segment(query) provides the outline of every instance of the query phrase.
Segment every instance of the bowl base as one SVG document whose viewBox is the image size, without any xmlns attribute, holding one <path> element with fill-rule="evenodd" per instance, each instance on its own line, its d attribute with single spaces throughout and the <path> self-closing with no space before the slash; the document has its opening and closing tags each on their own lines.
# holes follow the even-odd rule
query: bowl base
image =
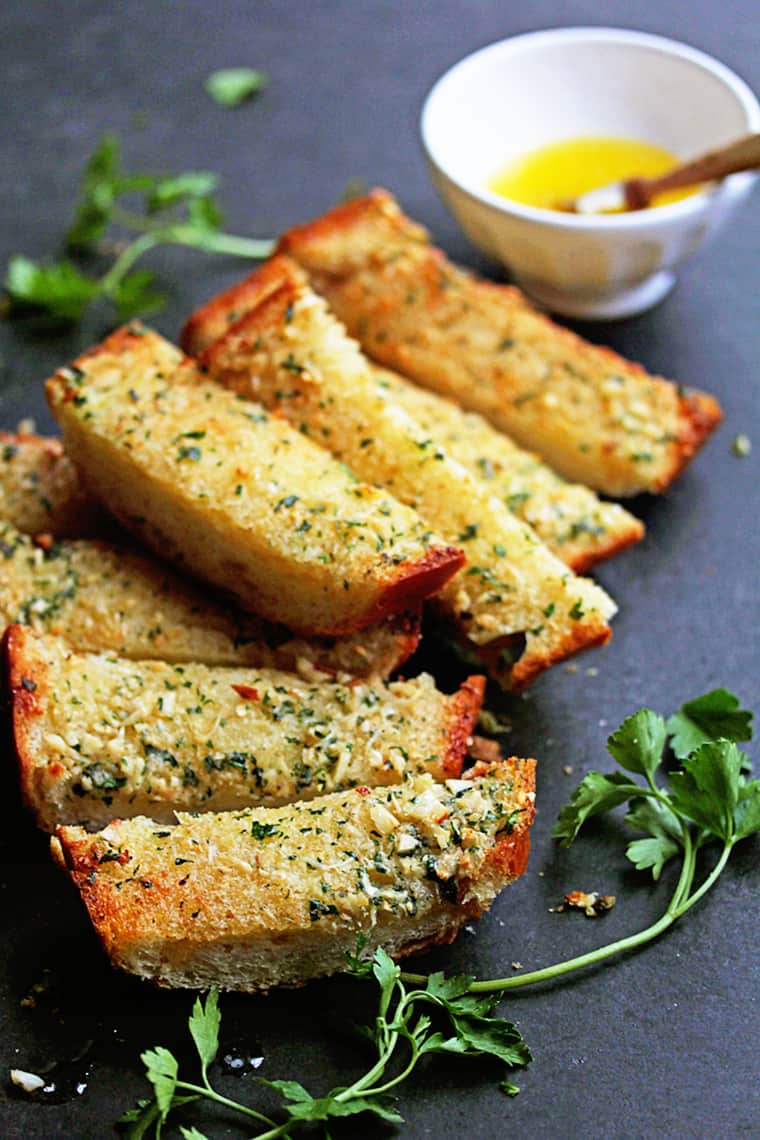
<svg viewBox="0 0 760 1140">
<path fill-rule="evenodd" d="M 517 283 L 526 295 L 542 307 L 560 315 L 582 320 L 609 321 L 630 317 L 650 309 L 666 297 L 675 284 L 675 274 L 668 271 L 660 271 L 636 286 L 617 292 L 612 296 L 581 297 L 577 295 L 570 296 L 565 291 L 543 286 L 533 281 L 527 282 L 518 278 Z"/>
</svg>

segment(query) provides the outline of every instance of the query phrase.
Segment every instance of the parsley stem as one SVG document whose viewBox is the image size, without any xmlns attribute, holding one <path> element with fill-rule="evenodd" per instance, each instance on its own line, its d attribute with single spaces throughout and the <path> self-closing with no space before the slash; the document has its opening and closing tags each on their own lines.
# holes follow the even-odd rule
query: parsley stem
<svg viewBox="0 0 760 1140">
<path fill-rule="evenodd" d="M 120 283 L 138 259 L 151 249 L 163 244 L 187 246 L 202 250 L 259 260 L 266 258 L 274 251 L 274 241 L 264 239 L 248 239 L 213 231 L 203 231 L 193 226 L 179 224 L 149 230 L 143 233 L 126 247 L 100 281 L 100 289 L 106 296 L 113 297 Z"/>
<path fill-rule="evenodd" d="M 272 1128 L 276 1128 L 274 1121 L 255 1110 L 220 1094 L 210 1087 L 206 1087 L 183 1081 L 178 1080 L 175 1087 L 196 1093 L 241 1113 L 247 1115 Z M 281 1135 L 278 1131 L 271 1135 Z"/>
<path fill-rule="evenodd" d="M 298 1121 L 289 1120 L 278 1126 L 275 1126 L 269 1130 L 263 1133 L 259 1133 L 250 1140 L 275 1140 L 275 1138 L 288 1135 L 290 1129 L 299 1125 Z"/>
<path fill-rule="evenodd" d="M 667 929 L 712 886 L 720 874 L 730 854 L 731 845 L 726 845 L 718 863 L 711 874 L 694 894 L 690 895 L 695 869 L 695 850 L 688 827 L 684 826 L 684 858 L 678 882 L 665 913 L 653 924 L 643 930 L 576 957 L 524 974 L 503 978 L 472 982 L 471 991 L 484 993 L 511 990 L 549 980 L 593 964 L 646 943 L 657 937 Z M 403 972 L 400 977 L 407 983 L 424 984 L 426 980 L 425 976 Z"/>
<path fill-rule="evenodd" d="M 150 232 L 142 235 L 130 244 L 116 259 L 111 267 L 101 279 L 100 284 L 101 291 L 107 296 L 112 297 L 121 281 L 135 263 L 142 255 L 161 243 L 162 240 L 157 232 Z"/>
<path fill-rule="evenodd" d="M 343 1102 L 347 1101 L 358 1094 L 364 1094 L 368 1085 L 383 1073 L 395 1049 L 400 1034 L 395 1030 L 385 1034 L 385 1044 L 375 1063 L 367 1073 L 353 1084 L 337 1094 L 334 1099 Z"/>
<path fill-rule="evenodd" d="M 710 874 L 693 894 L 687 896 L 683 902 L 679 904 L 673 917 L 678 918 L 696 903 L 709 891 L 722 872 L 734 846 L 734 841 L 725 843 L 721 856 Z"/>
</svg>

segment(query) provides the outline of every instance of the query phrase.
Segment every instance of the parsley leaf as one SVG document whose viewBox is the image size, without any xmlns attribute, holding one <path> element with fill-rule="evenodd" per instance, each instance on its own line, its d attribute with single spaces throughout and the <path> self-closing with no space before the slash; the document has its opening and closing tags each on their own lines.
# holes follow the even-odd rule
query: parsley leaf
<svg viewBox="0 0 760 1140">
<path fill-rule="evenodd" d="M 145 316 L 156 312 L 163 308 L 166 302 L 166 295 L 153 289 L 154 275 L 147 271 L 136 271 L 119 280 L 113 291 L 112 298 L 116 306 L 118 319 L 124 322 L 128 321 L 138 315 Z"/>
<path fill-rule="evenodd" d="M 667 731 L 671 738 L 671 746 L 678 759 L 683 759 L 703 743 L 720 737 L 737 742 L 752 740 L 752 712 L 741 708 L 739 698 L 722 688 L 717 688 L 682 705 L 680 711 L 667 720 Z"/>
<path fill-rule="evenodd" d="M 103 237 L 110 221 L 111 213 L 118 190 L 121 162 L 120 143 L 114 135 L 106 133 L 86 163 L 80 185 L 80 194 L 72 224 L 66 234 L 65 241 L 67 249 L 75 251 L 87 248 Z"/>
<path fill-rule="evenodd" d="M 670 809 L 658 800 L 649 799 L 631 800 L 632 807 L 625 817 L 625 822 L 632 828 L 648 833 L 648 838 L 631 841 L 626 850 L 626 856 L 640 870 L 651 869 L 654 880 L 658 880 L 665 863 L 679 854 L 682 847 L 682 834 L 678 819 Z"/>
<path fill-rule="evenodd" d="M 458 1044 L 456 1050 L 436 1050 L 440 1051 L 455 1051 L 464 1055 L 475 1056 L 487 1054 L 495 1057 L 510 1065 L 520 1066 L 528 1063 L 532 1058 L 530 1051 L 521 1034 L 515 1025 L 500 1018 L 490 1018 L 471 1016 L 461 1016 L 450 1010 L 451 1021 L 456 1031 Z"/>
<path fill-rule="evenodd" d="M 735 834 L 737 841 L 760 831 L 760 780 L 754 779 L 745 783 L 740 786 L 737 804 L 734 812 Z"/>
<path fill-rule="evenodd" d="M 17 254 L 9 259 L 4 286 L 15 307 L 21 309 L 28 308 L 46 311 L 51 317 L 67 321 L 78 321 L 99 291 L 98 282 L 83 274 L 70 262 L 65 260 L 44 264 Z"/>
<path fill-rule="evenodd" d="M 147 196 L 146 206 L 149 213 L 154 213 L 176 205 L 190 199 L 201 199 L 208 200 L 217 187 L 218 179 L 215 174 L 208 172 L 189 172 L 157 179 Z"/>
<path fill-rule="evenodd" d="M 146 1076 L 153 1086 L 161 1121 L 165 1120 L 173 1105 L 173 1100 L 177 1085 L 178 1075 L 178 1064 L 176 1059 L 170 1051 L 160 1046 L 152 1050 L 148 1050 L 141 1055 L 141 1059 L 146 1067 Z"/>
<path fill-rule="evenodd" d="M 245 67 L 220 69 L 210 73 L 205 82 L 205 88 L 210 97 L 221 106 L 228 108 L 237 107 L 266 87 L 269 81 L 268 75 L 261 70 Z"/>
<path fill-rule="evenodd" d="M 607 745 L 608 750 L 620 766 L 629 771 L 651 778 L 661 759 L 666 737 L 666 728 L 664 719 L 647 708 L 640 710 L 625 720 L 618 730 L 609 737 Z"/>
<path fill-rule="evenodd" d="M 559 840 L 563 846 L 569 846 L 576 837 L 583 824 L 590 818 L 616 807 L 641 794 L 642 787 L 621 773 L 606 775 L 594 770 L 588 772 L 574 792 L 570 803 L 563 807 L 552 833 L 553 837 Z"/>
<path fill-rule="evenodd" d="M 743 755 L 734 742 L 725 740 L 704 743 L 684 760 L 680 771 L 671 773 L 669 780 L 672 790 L 671 798 L 675 809 L 706 831 L 727 842 L 731 841 L 735 833 L 735 811 L 739 801 Z"/>
<path fill-rule="evenodd" d="M 379 1018 L 385 1017 L 389 1006 L 393 991 L 396 985 L 400 972 L 399 968 L 382 948 L 378 948 L 374 956 L 372 971 L 380 987 L 381 993 L 378 1014 Z"/>
<path fill-rule="evenodd" d="M 199 996 L 196 1000 L 188 1024 L 190 1032 L 197 1049 L 201 1062 L 204 1078 L 208 1066 L 212 1063 L 216 1056 L 218 1048 L 218 1041 L 221 1018 L 218 1007 L 218 990 L 212 989 L 208 994 L 204 1005 Z"/>
</svg>

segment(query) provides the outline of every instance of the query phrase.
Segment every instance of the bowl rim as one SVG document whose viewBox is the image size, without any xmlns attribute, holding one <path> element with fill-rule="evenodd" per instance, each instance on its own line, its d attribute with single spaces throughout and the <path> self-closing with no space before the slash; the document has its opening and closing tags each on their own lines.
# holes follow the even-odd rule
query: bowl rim
<svg viewBox="0 0 760 1140">
<path fill-rule="evenodd" d="M 425 155 L 436 170 L 470 198 L 509 216 L 566 230 L 627 230 L 671 223 L 702 212 L 714 197 L 727 187 L 738 192 L 758 177 L 753 171 L 731 175 L 719 185 L 710 187 L 676 202 L 637 212 L 580 215 L 526 205 L 506 198 L 471 182 L 456 173 L 435 154 L 428 137 L 433 105 L 443 86 L 459 71 L 471 66 L 476 59 L 503 53 L 509 54 L 531 44 L 566 42 L 589 42 L 598 41 L 657 49 L 663 54 L 689 61 L 713 75 L 732 92 L 745 113 L 747 131 L 760 131 L 760 103 L 749 85 L 725 64 L 699 49 L 677 40 L 646 32 L 609 26 L 573 26 L 527 32 L 493 42 L 463 57 L 439 76 L 425 97 L 420 114 L 419 129 Z"/>
</svg>

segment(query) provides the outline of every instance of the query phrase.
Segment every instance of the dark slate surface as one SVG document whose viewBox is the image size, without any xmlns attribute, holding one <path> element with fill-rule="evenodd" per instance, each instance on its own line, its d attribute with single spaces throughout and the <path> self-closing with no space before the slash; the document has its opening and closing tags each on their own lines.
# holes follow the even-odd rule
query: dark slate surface
<svg viewBox="0 0 760 1140">
<path fill-rule="evenodd" d="M 511 4 L 483 1 L 254 3 L 73 0 L 61 5 L 30 0 L 1 6 L 0 43 L 4 153 L 0 174 L 1 259 L 16 251 L 42 257 L 55 250 L 67 221 L 77 173 L 103 131 L 119 133 L 130 167 L 216 170 L 223 178 L 222 197 L 231 231 L 265 236 L 322 211 L 356 177 L 392 188 L 453 256 L 483 268 L 427 182 L 416 134 L 420 104 L 431 82 L 459 56 L 506 35 L 547 26 L 600 22 L 600 6 L 578 0 Z M 723 683 L 758 708 L 757 593 L 758 539 L 758 216 L 756 196 L 730 230 L 682 271 L 677 289 L 659 309 L 638 319 L 586 331 L 651 367 L 718 394 L 727 422 L 691 469 L 665 497 L 633 504 L 649 526 L 646 542 L 601 570 L 599 578 L 621 604 L 611 646 L 543 678 L 523 700 L 497 696 L 492 704 L 514 719 L 508 747 L 540 757 L 538 812 L 530 870 L 480 925 L 427 964 L 489 976 L 509 973 L 512 960 L 535 967 L 643 927 L 663 910 L 671 879 L 654 889 L 626 866 L 618 823 L 601 824 L 566 853 L 552 847 L 548 829 L 585 767 L 604 765 L 604 739 L 625 715 L 645 702 L 668 713 L 689 697 Z M 734 1137 L 760 1134 L 758 1079 L 757 842 L 748 842 L 736 854 L 717 891 L 657 944 L 568 981 L 512 998 L 505 1008 L 521 1025 L 536 1058 L 516 1079 L 522 1093 L 510 1101 L 497 1091 L 498 1067 L 431 1063 L 402 1094 L 407 1136 L 436 1138 L 460 1132 L 473 1137 Z M 10 786 L 4 788 L 0 848 L 0 1134 L 7 1140 L 112 1137 L 115 1116 L 144 1092 L 138 1053 L 159 1041 L 182 1052 L 190 1000 L 114 976 L 102 961 L 76 900 L 49 864 L 44 844 L 21 817 Z M 356 1047 L 336 1029 L 336 1018 L 356 1005 L 356 988 L 339 980 L 264 999 L 224 998 L 224 1045 L 265 1057 L 261 1075 L 294 1078 L 321 1090 L 357 1071 Z M 611 1 L 604 6 L 604 22 L 680 37 L 720 57 L 760 87 L 760 25 L 742 0 Z M 104 330 L 97 317 L 81 329 L 49 338 L 7 325 L 1 328 L 0 425 L 11 428 L 25 414 L 49 428 L 39 381 Z M 237 262 L 172 251 L 152 260 L 173 291 L 171 303 L 154 323 L 171 337 L 190 308 L 241 274 Z M 83 1053 L 74 1075 L 93 1067 L 84 1095 L 61 1105 L 29 1103 L 13 1094 L 4 1075 L 11 1066 L 34 1068 Z M 256 103 L 224 112 L 205 97 L 201 81 L 212 68 L 242 64 L 266 67 L 272 84 Z M 574 887 L 617 893 L 618 907 L 598 923 L 547 909 Z M 260 1096 L 251 1078 L 220 1077 L 230 1095 Z M 755 451 L 744 461 L 731 455 L 731 441 L 740 430 L 755 440 Z M 33 1009 L 19 1002 L 44 975 L 52 986 Z M 246 1135 L 218 1117 L 203 1125 L 210 1137 Z M 387 1129 L 360 1122 L 344 1135 L 387 1136 Z"/>
</svg>

